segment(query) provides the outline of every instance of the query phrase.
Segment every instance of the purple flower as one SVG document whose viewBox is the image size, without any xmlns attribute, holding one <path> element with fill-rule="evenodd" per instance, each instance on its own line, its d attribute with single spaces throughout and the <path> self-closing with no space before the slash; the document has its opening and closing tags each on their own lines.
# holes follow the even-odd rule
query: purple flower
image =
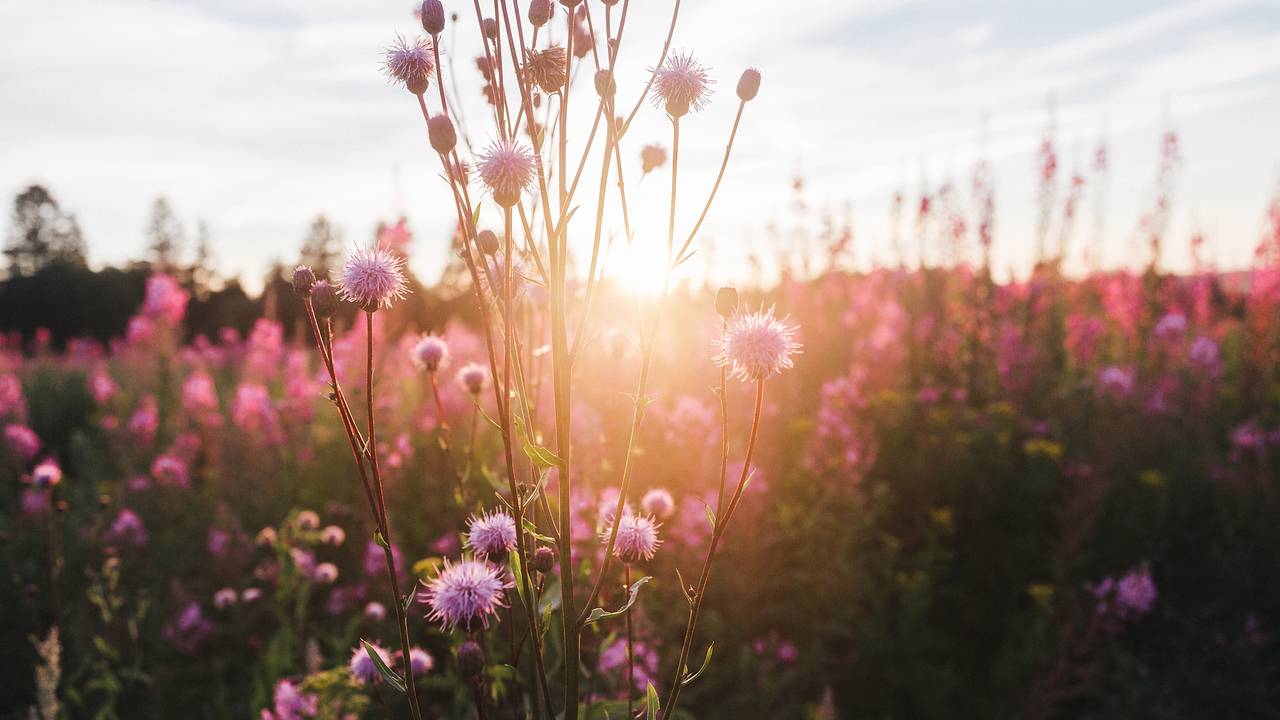
<svg viewBox="0 0 1280 720">
<path fill-rule="evenodd" d="M 412 92 L 419 95 L 427 89 L 431 74 L 434 69 L 432 45 L 428 38 L 417 38 L 411 42 L 402 37 L 398 36 L 392 46 L 387 49 L 383 66 L 386 73 L 391 80 L 401 83 Z"/>
<path fill-rule="evenodd" d="M 148 540 L 148 535 L 141 517 L 130 509 L 125 508 L 120 510 L 107 532 L 107 542 L 117 545 L 130 545 L 135 547 L 145 545 Z"/>
<path fill-rule="evenodd" d="M 1152 333 L 1161 340 L 1173 340 L 1179 338 L 1185 333 L 1187 325 L 1187 318 L 1180 313 L 1172 312 L 1163 316 L 1156 324 Z"/>
<path fill-rule="evenodd" d="M 340 546 L 345 542 L 346 536 L 345 531 L 340 526 L 334 525 L 329 525 L 322 530 L 320 540 L 324 544 L 334 546 Z"/>
<path fill-rule="evenodd" d="M 675 509 L 675 502 L 670 492 L 661 488 L 656 488 L 646 492 L 641 501 L 641 506 L 644 511 L 658 518 L 665 519 L 671 516 Z"/>
<path fill-rule="evenodd" d="M 329 585 L 334 583 L 338 578 L 339 572 L 337 567 L 332 563 L 325 562 L 320 564 L 315 567 L 311 574 L 314 581 L 323 585 Z"/>
<path fill-rule="evenodd" d="M 25 461 L 34 458 L 41 448 L 41 443 L 36 433 L 27 426 L 19 424 L 10 424 L 5 427 L 4 433 L 6 443 L 15 455 Z"/>
<path fill-rule="evenodd" d="M 174 455 L 164 454 L 156 457 L 151 466 L 151 474 L 158 484 L 165 486 L 188 488 L 190 484 L 187 465 L 184 461 Z"/>
<path fill-rule="evenodd" d="M 302 693 L 298 686 L 283 678 L 275 686 L 273 698 L 274 715 L 270 716 L 272 720 L 300 720 L 317 716 L 318 711 L 318 696 L 310 693 Z M 263 710 L 263 719 L 268 718 L 268 712 Z"/>
<path fill-rule="evenodd" d="M 362 249 L 355 252 L 350 256 L 339 274 L 338 280 L 343 298 L 355 303 L 366 311 L 375 311 L 381 308 L 390 308 L 395 301 L 404 297 L 408 292 L 403 270 L 404 258 L 381 249 Z"/>
<path fill-rule="evenodd" d="M 729 323 L 727 331 L 720 340 L 720 352 L 715 358 L 717 365 L 730 367 L 730 372 L 741 381 L 760 381 L 793 367 L 792 355 L 800 352 L 801 345 L 794 340 L 798 327 L 788 323 L 785 319 L 774 318 L 774 308 L 770 309 L 736 315 Z"/>
<path fill-rule="evenodd" d="M 384 619 L 386 615 L 386 611 L 385 606 L 378 602 L 374 601 L 370 601 L 364 608 L 364 614 L 367 619 L 374 622 L 378 622 Z"/>
<path fill-rule="evenodd" d="M 215 626 L 204 616 L 199 603 L 192 601 L 182 607 L 170 622 L 163 628 L 163 637 L 179 651 L 189 654 L 193 654 L 213 632 Z"/>
<path fill-rule="evenodd" d="M 385 553 L 384 549 L 374 541 L 370 540 L 366 546 L 366 550 L 362 565 L 365 573 L 370 576 L 378 576 L 386 572 Z M 398 546 L 393 545 L 391 549 L 395 572 L 399 575 L 403 572 L 403 560 Z"/>
<path fill-rule="evenodd" d="M 1119 397 L 1126 397 L 1131 391 L 1134 384 L 1134 377 L 1131 371 L 1115 366 L 1110 366 L 1100 371 L 1098 380 L 1101 390 L 1108 394 Z"/>
<path fill-rule="evenodd" d="M 217 609 L 222 610 L 230 607 L 236 603 L 238 599 L 238 593 L 233 589 L 228 587 L 218 590 L 213 597 L 213 606 Z"/>
<path fill-rule="evenodd" d="M 376 665 L 366 650 L 363 642 L 353 650 L 349 665 L 351 673 L 359 684 L 372 684 L 379 680 L 380 674 Z M 368 644 L 384 663 L 389 667 L 391 659 L 387 651 L 376 643 L 370 642 Z"/>
<path fill-rule="evenodd" d="M 442 337 L 431 335 L 423 335 L 412 348 L 411 356 L 416 366 L 433 373 L 448 364 L 448 346 Z"/>
<path fill-rule="evenodd" d="M 1199 336 L 1193 343 L 1188 353 L 1188 359 L 1195 366 L 1208 371 L 1216 371 L 1220 361 L 1220 353 L 1218 345 L 1213 339 L 1205 336 Z"/>
<path fill-rule="evenodd" d="M 711 92 L 710 86 L 712 82 L 705 68 L 689 54 L 671 55 L 662 66 L 654 71 L 654 91 L 653 100 L 656 105 L 675 117 L 683 116 L 691 110 L 698 111 L 704 107 Z"/>
<path fill-rule="evenodd" d="M 482 364 L 471 362 L 462 367 L 458 372 L 457 377 L 458 383 L 469 393 L 474 396 L 479 394 L 483 390 L 489 379 L 489 372 Z"/>
<path fill-rule="evenodd" d="M 50 458 L 42 461 L 31 471 L 31 482 L 34 487 L 42 490 L 50 488 L 59 484 L 63 478 L 62 470 L 55 460 Z"/>
<path fill-rule="evenodd" d="M 627 513 L 620 518 L 613 554 L 626 563 L 633 563 L 641 559 L 651 560 L 662 541 L 657 537 L 657 531 L 660 526 L 650 516 Z M 610 532 L 610 528 L 601 532 L 602 541 L 607 542 Z"/>
<path fill-rule="evenodd" d="M 1123 576 L 1116 584 L 1115 601 L 1120 614 L 1124 619 L 1135 619 L 1144 615 L 1150 611 L 1158 596 L 1157 591 L 1149 571 L 1145 566 Z"/>
<path fill-rule="evenodd" d="M 488 616 L 495 613 L 497 607 L 505 606 L 503 599 L 505 589 L 511 586 L 500 567 L 481 561 L 465 559 L 457 563 L 451 563 L 446 559 L 443 568 L 419 595 L 431 608 L 428 619 L 439 622 L 447 629 L 458 627 L 471 628 L 478 620 L 487 627 Z"/>
<path fill-rule="evenodd" d="M 507 138 L 495 142 L 477 159 L 477 168 L 484 183 L 490 190 L 499 204 L 508 207 L 515 204 L 524 188 L 532 181 L 537 164 L 536 158 L 527 147 L 513 139 Z"/>
<path fill-rule="evenodd" d="M 517 541 L 516 527 L 513 519 L 507 512 L 495 511 L 471 517 L 468 524 L 469 528 L 466 544 L 479 558 L 500 560 L 516 547 Z"/>
<path fill-rule="evenodd" d="M 417 647 L 413 647 L 410 651 L 410 670 L 415 677 L 420 677 L 430 671 L 434 666 L 434 659 L 428 652 L 421 648 Z"/>
</svg>

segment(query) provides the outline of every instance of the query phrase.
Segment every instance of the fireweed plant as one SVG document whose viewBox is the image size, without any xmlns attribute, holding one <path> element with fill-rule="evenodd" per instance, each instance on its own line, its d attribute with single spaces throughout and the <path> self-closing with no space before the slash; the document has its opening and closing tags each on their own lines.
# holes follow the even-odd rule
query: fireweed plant
<svg viewBox="0 0 1280 720">
<path fill-rule="evenodd" d="M 383 555 L 402 657 L 412 657 L 412 621 L 422 616 L 458 637 L 454 667 L 470 686 L 479 718 L 490 717 L 489 669 L 502 661 L 521 676 L 509 698 L 512 714 L 571 720 L 593 710 L 590 686 L 582 687 L 581 637 L 587 627 L 621 618 L 625 631 L 628 717 L 640 701 L 648 718 L 671 718 L 683 689 L 707 669 L 713 644 L 706 644 L 700 668 L 690 670 L 699 618 L 717 549 L 749 482 L 768 378 L 792 367 L 796 328 L 770 310 L 740 311 L 736 291 L 726 287 L 715 298 L 722 325 L 716 341 L 722 435 L 716 506 L 706 508 L 712 530 L 700 571 L 691 585 L 675 572 L 688 604 L 687 621 L 664 700 L 651 681 L 641 692 L 634 686 L 636 653 L 632 611 L 649 576 L 633 577 L 634 565 L 652 559 L 662 544 L 659 519 L 631 508 L 635 442 L 646 412 L 655 343 L 674 272 L 687 261 L 721 184 L 746 105 L 758 94 L 761 76 L 755 68 L 743 71 L 736 87 L 738 106 L 718 171 L 695 223 L 687 233 L 676 229 L 682 125 L 710 102 L 714 80 L 694 55 L 670 51 L 681 4 L 676 0 L 665 39 L 644 85 L 628 101 L 613 78 L 629 15 L 629 1 L 533 0 L 523 10 L 517 2 L 472 3 L 483 55 L 477 58 L 490 111 L 482 128 L 466 125 L 446 89 L 442 50 L 445 10 L 440 0 L 426 0 L 419 10 L 425 37 L 396 40 L 386 52 L 384 71 L 416 99 L 430 146 L 438 156 L 457 217 L 458 252 L 465 263 L 479 308 L 488 367 L 469 364 L 458 376 L 474 405 L 467 449 L 459 470 L 439 395 L 437 374 L 448 362 L 449 348 L 441 337 L 425 336 L 411 348 L 412 360 L 430 379 L 440 444 L 459 504 L 472 509 L 462 558 L 446 559 L 423 588 L 401 588 L 393 558 L 392 524 L 378 458 L 374 317 L 406 294 L 401 257 L 385 246 L 352 253 L 333 285 L 318 280 L 310 267 L 298 267 L 294 276 L 360 480 Z M 584 343 L 593 336 L 592 300 L 601 276 L 605 209 L 613 191 L 631 237 L 629 194 L 620 159 L 623 142 L 646 101 L 671 122 L 670 182 L 664 271 L 655 309 L 640 337 L 641 354 L 614 506 L 602 512 L 599 559 L 594 568 L 574 554 L 573 485 L 574 376 Z M 335 361 L 332 322 L 340 301 L 354 302 L 365 315 L 365 417 L 347 400 Z M 352 671 L 364 682 L 402 693 L 414 718 L 424 717 L 412 672 L 392 671 L 388 652 L 367 641 L 351 660 Z M 467 480 L 476 472 L 475 437 L 480 416 L 501 436 L 505 484 L 491 500 L 471 494 Z M 753 386 L 755 399 L 741 471 L 729 478 L 729 379 Z M 573 217 L 593 217 L 590 256 L 580 297 L 572 293 L 569 235 Z M 554 428 L 540 428 L 535 400 L 549 371 Z M 547 360 L 536 359 L 527 349 L 535 340 L 531 314 L 551 332 Z M 595 150 L 600 164 L 594 198 L 579 193 L 579 182 Z M 590 129 L 570 125 L 570 106 L 579 102 L 596 106 Z M 502 215 L 502 234 L 479 228 L 486 200 Z M 604 608 L 602 594 L 620 579 L 624 595 L 619 608 Z M 493 656 L 494 621 L 506 624 L 505 659 Z M 667 162 L 665 150 L 643 149 L 645 173 Z M 644 498 L 644 506 L 670 511 L 670 495 Z M 496 418 L 481 409 L 480 394 L 491 389 Z M 525 300 L 530 286 L 547 299 L 545 310 Z M 592 94 L 574 79 L 590 74 Z M 476 150 L 464 158 L 457 140 Z M 558 655 L 547 637 L 558 632 Z M 482 148 L 472 137 L 492 137 Z"/>
</svg>

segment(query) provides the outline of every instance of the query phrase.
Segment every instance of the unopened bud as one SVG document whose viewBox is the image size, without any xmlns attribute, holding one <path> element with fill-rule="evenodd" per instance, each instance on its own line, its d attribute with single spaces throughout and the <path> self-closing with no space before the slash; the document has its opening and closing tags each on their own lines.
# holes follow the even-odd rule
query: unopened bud
<svg viewBox="0 0 1280 720">
<path fill-rule="evenodd" d="M 429 76 L 423 75 L 405 79 L 405 86 L 408 91 L 415 95 L 421 96 L 426 93 L 429 87 Z"/>
<path fill-rule="evenodd" d="M 550 572 L 554 564 L 554 554 L 551 548 L 543 546 L 536 550 L 529 565 L 537 572 L 543 574 Z"/>
<path fill-rule="evenodd" d="M 598 95 L 603 98 L 608 98 L 613 96 L 616 90 L 616 86 L 611 71 L 607 69 L 602 69 L 597 71 L 594 78 L 595 86 Z"/>
<path fill-rule="evenodd" d="M 441 0 L 424 0 L 421 6 L 420 16 L 423 28 L 426 32 L 434 36 L 443 31 L 445 24 L 445 19 L 443 6 Z"/>
<path fill-rule="evenodd" d="M 456 654 L 459 674 L 463 677 L 469 679 L 477 677 L 484 672 L 486 661 L 483 649 L 476 641 L 468 640 L 458 647 Z"/>
<path fill-rule="evenodd" d="M 665 109 L 671 117 L 677 119 L 687 114 L 690 109 L 690 103 L 686 100 L 673 97 L 666 102 Z"/>
<path fill-rule="evenodd" d="M 456 144 L 456 134 L 453 124 L 447 115 L 442 114 L 431 117 L 428 121 L 428 127 L 429 139 L 433 149 L 442 154 L 446 154 L 452 151 Z"/>
<path fill-rule="evenodd" d="M 477 235 L 477 242 L 482 252 L 489 255 L 496 255 L 499 249 L 499 241 L 495 233 L 490 230 L 482 230 Z"/>
<path fill-rule="evenodd" d="M 736 90 L 737 95 L 743 102 L 747 102 L 755 98 L 758 93 L 761 81 L 761 74 L 759 70 L 755 68 L 749 68 L 744 70 L 738 82 Z"/>
<path fill-rule="evenodd" d="M 488 39 L 493 40 L 497 38 L 498 34 L 498 29 L 496 21 L 494 18 L 484 18 L 481 25 L 484 36 Z"/>
<path fill-rule="evenodd" d="M 312 306 L 317 317 L 323 319 L 331 318 L 337 313 L 339 301 L 336 291 L 331 284 L 322 280 L 314 283 L 311 292 Z"/>
<path fill-rule="evenodd" d="M 294 270 L 292 278 L 292 285 L 295 292 L 300 296 L 304 297 L 308 295 L 316 281 L 316 276 L 310 267 L 304 265 L 300 265 Z"/>
<path fill-rule="evenodd" d="M 715 301 L 715 306 L 718 313 L 726 320 L 732 317 L 736 311 L 738 306 L 738 292 L 734 287 L 726 286 L 719 289 L 716 294 Z"/>
<path fill-rule="evenodd" d="M 531 24 L 535 27 L 540 27 L 544 25 L 549 21 L 552 11 L 550 0 L 531 0 L 528 11 L 528 18 Z"/>
<path fill-rule="evenodd" d="M 560 4 L 568 8 L 572 8 L 579 4 L 580 0 L 560 0 Z"/>
</svg>

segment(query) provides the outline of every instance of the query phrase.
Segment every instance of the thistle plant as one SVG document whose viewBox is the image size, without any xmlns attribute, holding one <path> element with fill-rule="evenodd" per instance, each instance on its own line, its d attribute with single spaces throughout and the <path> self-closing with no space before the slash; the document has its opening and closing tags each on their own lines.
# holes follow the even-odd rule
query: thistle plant
<svg viewBox="0 0 1280 720">
<path fill-rule="evenodd" d="M 488 110 L 483 123 L 467 124 L 455 82 L 445 83 L 445 9 L 440 0 L 426 0 L 419 10 L 425 37 L 395 40 L 385 56 L 384 71 L 414 97 L 455 212 L 460 255 L 478 303 L 486 364 L 468 363 L 455 375 L 474 406 L 463 471 L 456 470 L 437 378 L 448 363 L 449 349 L 440 337 L 424 336 L 411 349 L 412 360 L 428 378 L 448 471 L 458 484 L 457 501 L 471 510 L 463 558 L 445 560 L 420 592 L 401 593 L 390 550 L 391 530 L 378 463 L 375 406 L 373 319 L 375 312 L 389 308 L 405 292 L 400 258 L 382 247 L 358 250 L 338 275 L 338 293 L 299 270 L 309 320 L 386 560 L 403 655 L 410 657 L 414 599 L 426 605 L 425 619 L 465 639 L 454 651 L 455 670 L 471 685 L 480 718 L 489 716 L 486 666 L 501 661 L 518 671 L 511 701 L 514 714 L 573 720 L 591 709 L 590 691 L 581 692 L 581 635 L 591 625 L 625 617 L 628 714 L 635 710 L 633 609 L 648 576 L 632 579 L 633 570 L 659 552 L 661 519 L 674 511 L 670 494 L 646 494 L 643 514 L 631 510 L 637 439 L 645 416 L 659 330 L 676 271 L 689 259 L 725 174 L 746 106 L 759 93 L 761 74 L 753 68 L 743 72 L 735 87 L 739 102 L 721 163 L 692 227 L 678 231 L 682 132 L 712 99 L 713 73 L 691 53 L 671 53 L 681 2 L 676 0 L 665 37 L 642 87 L 625 88 L 615 80 L 631 2 L 532 1 L 524 12 L 517 2 L 474 3 L 451 17 L 481 40 L 480 67 Z M 644 146 L 644 172 L 670 167 L 664 267 L 656 303 L 640 332 L 640 361 L 615 481 L 618 491 L 613 507 L 602 509 L 597 563 L 579 553 L 593 538 L 574 535 L 574 483 L 585 470 L 574 466 L 575 380 L 587 344 L 601 329 L 592 305 L 604 272 L 607 207 L 616 202 L 628 241 L 639 242 L 631 225 L 632 202 L 624 172 L 623 147 L 632 123 L 649 104 L 670 122 L 670 159 L 662 146 Z M 708 513 L 714 525 L 695 587 L 684 590 L 690 611 L 664 704 L 652 684 L 640 696 L 650 717 L 672 717 L 682 688 L 701 674 L 687 669 L 714 555 L 746 487 L 761 420 L 766 379 L 792 366 L 795 328 L 767 311 L 738 314 L 735 296 L 732 308 L 716 305 L 724 319 L 719 352 L 722 444 L 717 503 Z M 336 377 L 331 320 L 337 297 L 357 304 L 367 317 L 367 417 L 362 430 Z M 730 376 L 754 385 L 757 395 L 740 478 L 726 485 L 730 440 L 726 395 Z M 494 497 L 474 499 L 466 484 L 476 469 L 487 471 L 475 445 L 480 416 L 497 430 L 501 453 Z M 422 717 L 411 673 L 399 678 L 371 644 L 351 661 L 360 674 L 383 673 L 391 686 L 404 692 L 414 717 Z M 509 657 L 493 659 L 483 633 L 494 621 L 505 622 Z M 616 574 L 615 561 L 622 565 L 624 600 L 617 610 L 600 606 Z M 593 123 L 580 128 L 570 107 L 594 106 Z M 537 406 L 544 378 L 551 389 L 549 414 Z M 599 168 L 594 187 L 580 182 L 593 159 Z M 578 234 L 590 238 L 589 252 L 569 243 Z M 484 392 L 492 392 L 493 417 L 481 408 Z M 533 352 L 544 328 L 550 337 L 545 351 Z M 492 230 L 480 226 L 491 219 L 500 223 Z"/>
</svg>

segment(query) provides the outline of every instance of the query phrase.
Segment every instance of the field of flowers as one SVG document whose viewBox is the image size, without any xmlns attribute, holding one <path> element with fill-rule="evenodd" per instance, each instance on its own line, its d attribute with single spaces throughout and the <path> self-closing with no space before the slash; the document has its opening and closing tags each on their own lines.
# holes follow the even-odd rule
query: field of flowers
<svg viewBox="0 0 1280 720">
<path fill-rule="evenodd" d="M 194 331 L 195 278 L 156 263 L 126 330 L 108 341 L 14 333 L 0 341 L 0 644 L 0 718 L 649 718 L 1280 718 L 1280 195 L 1273 201 L 1253 268 L 1228 274 L 1198 262 L 1194 272 L 1063 272 L 1078 187 L 1044 201 L 1037 264 L 1027 279 L 996 283 L 991 273 L 991 192 L 975 172 L 976 217 L 956 212 L 944 193 L 919 199 L 914 222 L 921 262 L 852 273 L 838 262 L 848 236 L 812 238 L 831 262 L 740 289 L 676 283 L 728 168 L 738 127 L 761 88 L 761 72 L 745 69 L 730 94 L 738 109 L 717 176 L 697 179 L 705 198 L 678 184 L 682 125 L 709 100 L 709 72 L 666 39 L 647 83 L 616 108 L 614 71 L 629 1 L 499 3 L 464 24 L 485 43 L 477 63 L 492 117 L 468 129 L 452 111 L 439 53 L 447 20 L 440 0 L 426 0 L 419 13 L 425 36 L 393 43 L 385 64 L 440 164 L 441 195 L 456 212 L 454 275 L 427 289 L 406 277 L 407 229 L 389 225 L 371 247 L 273 279 L 248 330 Z M 637 111 L 670 119 L 670 145 L 627 149 L 671 185 L 660 291 L 636 295 L 597 268 L 606 215 L 630 213 L 621 146 Z M 1141 230 L 1158 260 L 1169 214 L 1165 186 Z M 569 98 L 595 106 L 595 126 L 569 128 Z M 972 234 L 982 257 L 933 261 Z M 692 227 L 678 227 L 676 202 L 703 209 Z M 1177 136 L 1168 135 L 1160 178 L 1176 166 Z M 412 292 L 450 300 L 411 314 Z M 577 187 L 591 158 L 599 185 Z M 1051 145 L 1042 158 L 1047 188 L 1055 170 Z M 470 134 L 495 140 L 474 153 Z"/>
</svg>

